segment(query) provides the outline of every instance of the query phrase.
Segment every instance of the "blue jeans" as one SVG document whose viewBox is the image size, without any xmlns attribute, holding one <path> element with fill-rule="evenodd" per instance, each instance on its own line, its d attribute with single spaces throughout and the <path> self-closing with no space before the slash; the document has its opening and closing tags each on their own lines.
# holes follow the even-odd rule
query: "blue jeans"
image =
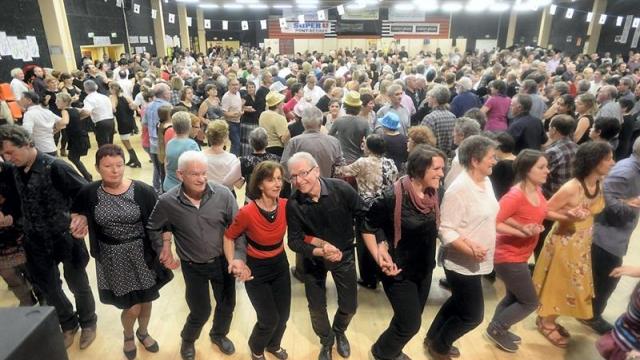
<svg viewBox="0 0 640 360">
<path fill-rule="evenodd" d="M 229 138 L 231 142 L 231 147 L 230 152 L 237 156 L 241 156 L 241 127 L 239 122 L 233 122 L 227 121 L 229 128 Z"/>
</svg>

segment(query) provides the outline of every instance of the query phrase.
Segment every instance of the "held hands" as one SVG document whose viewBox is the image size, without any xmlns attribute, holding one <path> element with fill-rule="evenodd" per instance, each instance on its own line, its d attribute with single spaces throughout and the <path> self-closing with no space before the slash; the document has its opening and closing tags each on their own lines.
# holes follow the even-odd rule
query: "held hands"
<svg viewBox="0 0 640 360">
<path fill-rule="evenodd" d="M 159 260 L 163 266 L 169 269 L 173 270 L 177 269 L 180 265 L 179 261 L 173 256 L 171 249 L 171 242 L 166 240 L 163 244 L 163 247 L 159 256 Z"/>
<path fill-rule="evenodd" d="M 71 216 L 70 231 L 73 237 L 77 239 L 84 239 L 88 232 L 88 224 L 86 216 L 78 214 L 73 213 Z"/>
<path fill-rule="evenodd" d="M 527 237 L 536 235 L 541 233 L 546 229 L 540 224 L 530 223 L 532 224 L 527 224 L 522 226 L 521 230 Z"/>
<path fill-rule="evenodd" d="M 640 197 L 634 197 L 632 198 L 623 200 L 624 203 L 629 206 L 635 208 L 640 208 Z"/>
<path fill-rule="evenodd" d="M 385 275 L 390 276 L 396 276 L 403 270 L 398 268 L 396 264 L 393 261 L 388 251 L 387 245 L 384 243 L 380 243 L 378 246 L 378 255 L 376 260 L 382 271 Z"/>
<path fill-rule="evenodd" d="M 13 219 L 11 215 L 4 215 L 1 211 L 0 214 L 0 228 L 2 228 L 9 227 L 13 225 Z"/>
<path fill-rule="evenodd" d="M 236 259 L 229 264 L 228 268 L 228 272 L 234 276 L 237 280 L 243 282 L 253 280 L 254 277 L 251 275 L 251 271 L 244 261 Z"/>
<path fill-rule="evenodd" d="M 473 259 L 477 262 L 481 262 L 485 260 L 488 250 L 488 249 L 484 247 L 469 240 L 466 241 L 466 242 L 471 251 L 471 255 Z"/>
<path fill-rule="evenodd" d="M 323 258 L 331 262 L 339 262 L 342 258 L 342 252 L 334 246 L 331 244 L 325 241 L 322 245 L 321 249 L 322 247 Z"/>
<path fill-rule="evenodd" d="M 587 218 L 591 214 L 590 210 L 582 206 L 578 206 L 567 211 L 567 214 L 571 220 L 576 221 L 581 221 Z"/>
</svg>

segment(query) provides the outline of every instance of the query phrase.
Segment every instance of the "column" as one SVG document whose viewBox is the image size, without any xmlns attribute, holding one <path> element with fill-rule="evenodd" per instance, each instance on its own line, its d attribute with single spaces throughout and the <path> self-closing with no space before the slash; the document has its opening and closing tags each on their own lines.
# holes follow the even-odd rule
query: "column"
<svg viewBox="0 0 640 360">
<path fill-rule="evenodd" d="M 550 13 L 550 6 L 546 6 L 543 11 L 541 19 L 539 28 L 538 43 L 537 45 L 543 48 L 547 48 L 550 36 L 551 25 L 552 23 L 553 17 Z"/>
<path fill-rule="evenodd" d="M 77 69 L 76 61 L 74 55 L 73 46 L 70 34 L 64 0 L 38 0 L 46 37 L 49 49 L 52 65 L 56 70 L 71 72 Z"/>
<path fill-rule="evenodd" d="M 197 25 L 197 29 L 198 47 L 199 47 L 198 51 L 205 54 L 205 56 L 207 51 L 206 42 L 206 32 L 204 28 L 204 18 L 203 11 L 200 7 L 197 10 L 197 20 L 196 18 Z"/>
<path fill-rule="evenodd" d="M 505 46 L 507 48 L 511 46 L 513 46 L 517 23 L 517 11 L 513 9 L 512 9 L 510 13 L 507 35 Z"/>
<path fill-rule="evenodd" d="M 182 50 L 190 49 L 189 31 L 187 21 L 187 12 L 186 7 L 184 3 L 177 3 L 177 12 L 180 34 L 180 40 Z"/>
<path fill-rule="evenodd" d="M 607 0 L 594 0 L 592 9 L 593 17 L 591 22 L 588 27 L 586 39 L 584 45 L 583 52 L 588 54 L 596 52 L 598 46 L 600 34 L 602 26 L 599 23 L 599 19 L 600 15 L 606 13 L 607 4 Z M 606 21 L 616 21 L 610 15 Z"/>
<path fill-rule="evenodd" d="M 163 11 L 162 0 L 150 0 L 151 8 L 156 11 L 156 17 L 153 21 L 154 29 L 154 38 L 157 56 L 162 57 L 166 56 L 165 30 L 163 16 Z"/>
</svg>

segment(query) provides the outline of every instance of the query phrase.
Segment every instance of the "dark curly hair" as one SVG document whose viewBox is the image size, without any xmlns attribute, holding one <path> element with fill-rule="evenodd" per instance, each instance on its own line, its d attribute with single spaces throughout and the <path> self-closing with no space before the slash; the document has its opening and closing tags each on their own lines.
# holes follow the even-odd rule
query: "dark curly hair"
<svg viewBox="0 0 640 360">
<path fill-rule="evenodd" d="M 579 146 L 573 162 L 573 177 L 579 180 L 583 180 L 605 159 L 612 154 L 612 148 L 607 142 L 599 141 L 591 141 L 582 144 Z"/>
<path fill-rule="evenodd" d="M 34 146 L 34 143 L 32 139 L 30 134 L 22 127 L 17 125 L 11 124 L 0 125 L 0 147 L 3 141 L 8 141 L 12 143 L 17 147 L 30 146 Z"/>
</svg>

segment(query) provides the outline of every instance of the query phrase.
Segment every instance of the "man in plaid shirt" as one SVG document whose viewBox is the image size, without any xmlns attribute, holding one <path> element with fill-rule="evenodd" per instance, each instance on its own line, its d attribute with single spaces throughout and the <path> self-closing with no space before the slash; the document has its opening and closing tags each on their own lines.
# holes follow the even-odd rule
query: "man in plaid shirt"
<svg viewBox="0 0 640 360">
<path fill-rule="evenodd" d="M 553 142 L 545 152 L 548 162 L 549 174 L 546 182 L 542 187 L 544 195 L 548 199 L 566 182 L 571 178 L 571 164 L 577 150 L 577 144 L 570 138 L 575 128 L 576 124 L 574 119 L 567 115 L 558 115 L 552 118 L 549 128 L 548 136 Z"/>
<path fill-rule="evenodd" d="M 435 85 L 427 94 L 428 105 L 433 110 L 423 118 L 422 124 L 430 127 L 434 133 L 437 139 L 437 147 L 445 153 L 450 159 L 454 155 L 452 151 L 453 145 L 453 131 L 456 119 L 455 115 L 447 109 L 446 105 L 448 102 L 450 94 L 449 89 L 443 85 Z"/>
</svg>

